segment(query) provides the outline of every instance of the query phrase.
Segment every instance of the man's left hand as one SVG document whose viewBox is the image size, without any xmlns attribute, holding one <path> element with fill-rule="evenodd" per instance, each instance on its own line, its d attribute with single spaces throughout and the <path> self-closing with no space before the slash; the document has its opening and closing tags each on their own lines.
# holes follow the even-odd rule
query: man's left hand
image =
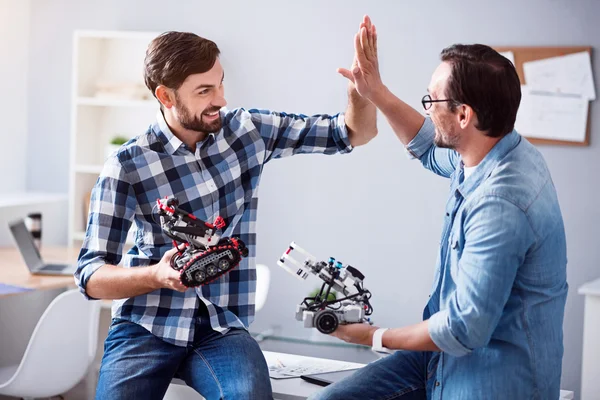
<svg viewBox="0 0 600 400">
<path fill-rule="evenodd" d="M 373 334 L 379 328 L 365 323 L 352 323 L 354 324 L 339 325 L 335 331 L 331 335 L 336 337 L 346 342 L 358 344 L 368 346 L 372 346 Z"/>
</svg>

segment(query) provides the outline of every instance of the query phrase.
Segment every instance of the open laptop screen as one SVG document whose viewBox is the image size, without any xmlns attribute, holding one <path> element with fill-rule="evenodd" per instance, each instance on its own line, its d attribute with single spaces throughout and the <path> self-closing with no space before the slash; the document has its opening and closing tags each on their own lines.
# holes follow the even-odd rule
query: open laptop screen
<svg viewBox="0 0 600 400">
<path fill-rule="evenodd" d="M 31 271 L 35 271 L 43 265 L 43 262 L 37 248 L 34 243 L 33 239 L 26 226 L 23 219 L 16 221 L 9 224 L 12 234 L 25 262 L 30 270 Z"/>
</svg>

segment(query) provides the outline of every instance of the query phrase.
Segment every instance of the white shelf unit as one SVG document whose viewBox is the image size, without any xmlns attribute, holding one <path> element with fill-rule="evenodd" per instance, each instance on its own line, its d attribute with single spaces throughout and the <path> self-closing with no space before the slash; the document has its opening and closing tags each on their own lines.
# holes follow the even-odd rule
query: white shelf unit
<svg viewBox="0 0 600 400">
<path fill-rule="evenodd" d="M 71 137 L 68 235 L 70 245 L 77 247 L 81 246 L 85 235 L 88 217 L 88 200 L 90 192 L 102 170 L 108 146 L 114 136 L 123 136 L 130 138 L 144 133 L 154 119 L 159 105 L 143 82 L 143 62 L 148 45 L 160 33 L 154 32 L 93 31 L 75 31 L 73 39 Z M 131 245 L 135 227 L 132 226 L 127 243 Z"/>
</svg>

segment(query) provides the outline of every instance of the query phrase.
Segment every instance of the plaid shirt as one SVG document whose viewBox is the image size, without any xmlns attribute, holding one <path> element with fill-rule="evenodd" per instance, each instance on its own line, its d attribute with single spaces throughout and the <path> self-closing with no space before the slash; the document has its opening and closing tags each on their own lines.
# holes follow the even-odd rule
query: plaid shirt
<svg viewBox="0 0 600 400">
<path fill-rule="evenodd" d="M 173 244 L 154 220 L 153 209 L 157 199 L 172 195 L 178 198 L 181 208 L 208 222 L 220 216 L 226 221 L 224 236 L 239 236 L 248 247 L 249 255 L 233 270 L 214 282 L 182 293 L 168 289 L 160 289 L 144 295 L 113 301 L 112 318 L 121 318 L 139 324 L 158 337 L 175 345 L 186 346 L 193 341 L 199 301 L 205 303 L 213 330 L 225 332 L 230 328 L 247 328 L 253 319 L 256 281 L 255 258 L 258 185 L 263 165 L 271 159 L 303 153 L 346 153 L 352 150 L 348 137 L 343 114 L 306 116 L 258 110 L 235 109 L 221 112 L 223 127 L 217 134 L 208 135 L 193 152 L 171 132 L 159 110 L 156 121 L 145 134 L 131 140 L 106 161 L 102 172 L 92 191 L 89 220 L 75 275 L 75 281 L 84 295 L 87 283 L 94 272 L 104 264 L 118 265 L 121 261 L 123 246 L 132 223 L 136 224 L 135 244 L 122 260 L 125 268 L 154 265 Z"/>
</svg>

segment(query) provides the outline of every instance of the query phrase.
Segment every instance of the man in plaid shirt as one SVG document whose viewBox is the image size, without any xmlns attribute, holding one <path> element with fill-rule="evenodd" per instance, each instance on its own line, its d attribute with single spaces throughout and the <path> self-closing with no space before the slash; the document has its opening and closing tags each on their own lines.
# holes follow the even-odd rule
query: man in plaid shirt
<svg viewBox="0 0 600 400">
<path fill-rule="evenodd" d="M 215 43 L 190 33 L 168 32 L 157 37 L 149 46 L 145 61 L 145 83 L 161 104 L 156 120 L 145 133 L 132 139 L 107 161 L 92 193 L 89 221 L 74 280 L 88 299 L 113 299 L 113 319 L 106 342 L 96 395 L 97 399 L 159 399 L 163 397 L 172 378 L 176 375 L 208 399 L 271 399 L 271 390 L 267 366 L 259 347 L 246 330 L 253 319 L 256 278 L 255 264 L 257 192 L 263 166 L 272 159 L 303 153 L 345 154 L 372 139 L 377 133 L 375 107 L 359 95 L 351 82 L 349 89 L 349 104 L 345 114 L 307 116 L 260 110 L 239 109 L 224 111 L 223 69 L 218 58 L 219 50 Z M 181 208 L 210 223 L 219 215 L 227 224 L 222 236 L 238 236 L 247 246 L 249 254 L 237 267 L 213 283 L 195 288 L 187 288 L 180 283 L 179 273 L 170 267 L 170 260 L 176 251 L 155 220 L 155 200 L 173 195 L 179 200 Z M 122 258 L 122 249 L 132 222 L 136 227 L 135 246 Z M 363 21 L 361 28 L 373 29 Z M 353 71 L 339 70 L 346 76 Z"/>
</svg>

